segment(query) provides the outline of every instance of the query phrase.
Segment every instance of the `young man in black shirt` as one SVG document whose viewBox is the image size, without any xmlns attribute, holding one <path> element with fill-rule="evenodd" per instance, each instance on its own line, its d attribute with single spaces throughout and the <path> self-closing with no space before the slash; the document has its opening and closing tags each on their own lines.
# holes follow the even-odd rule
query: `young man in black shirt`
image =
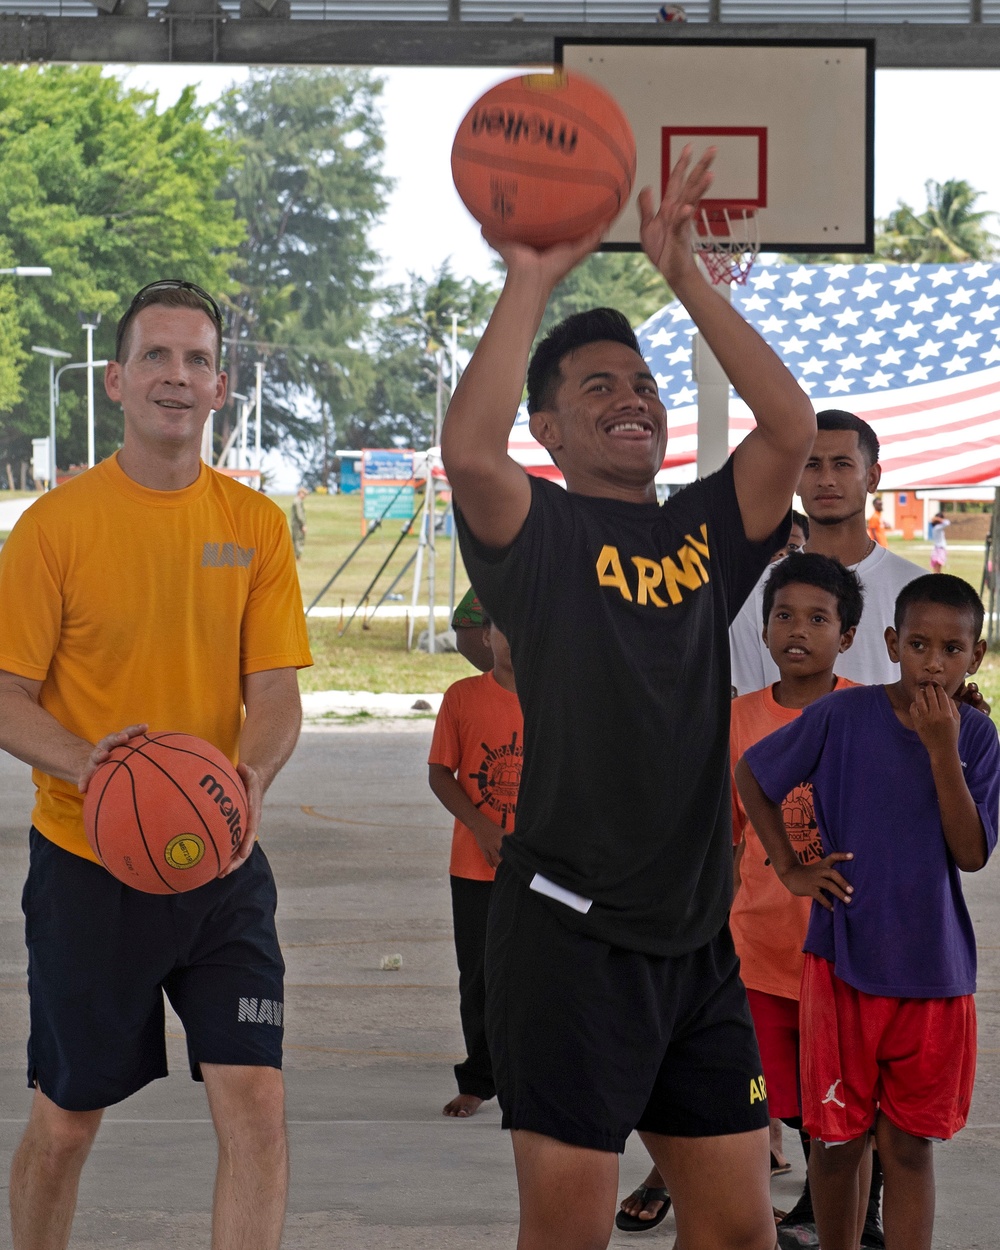
<svg viewBox="0 0 1000 1250">
<path fill-rule="evenodd" d="M 508 270 L 504 290 L 447 413 L 441 449 L 459 510 L 463 555 L 482 603 L 509 640 L 525 717 L 525 747 L 517 832 L 507 840 L 495 887 L 488 948 L 488 1030 L 505 1126 L 512 1130 L 521 1206 L 519 1250 L 603 1250 L 612 1232 L 619 1154 L 631 1129 L 638 1128 L 669 1185 L 684 1250 L 773 1250 L 766 1098 L 753 1031 L 726 923 L 732 882 L 727 741 L 730 691 L 727 627 L 787 530 L 790 499 L 815 435 L 810 401 L 768 347 L 699 274 L 690 247 L 690 221 L 710 181 L 709 157 L 691 168 L 685 153 L 656 212 L 648 190 L 640 197 L 643 247 L 691 315 L 759 423 L 723 468 L 658 506 L 653 483 L 667 445 L 666 411 L 625 318 L 606 309 L 572 318 L 540 346 L 527 373 L 532 432 L 558 463 L 569 491 L 525 474 L 506 454 L 530 349 L 554 285 L 599 243 L 598 235 L 543 251 L 499 243 Z"/>
</svg>

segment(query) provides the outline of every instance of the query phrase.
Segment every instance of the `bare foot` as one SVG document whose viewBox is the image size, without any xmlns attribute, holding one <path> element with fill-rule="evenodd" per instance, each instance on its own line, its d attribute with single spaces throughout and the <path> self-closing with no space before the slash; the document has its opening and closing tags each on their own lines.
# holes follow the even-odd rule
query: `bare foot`
<svg viewBox="0 0 1000 1250">
<path fill-rule="evenodd" d="M 460 1094 L 445 1105 L 442 1113 L 446 1116 L 457 1118 L 467 1118 L 475 1114 L 484 1100 L 472 1095 Z"/>
</svg>

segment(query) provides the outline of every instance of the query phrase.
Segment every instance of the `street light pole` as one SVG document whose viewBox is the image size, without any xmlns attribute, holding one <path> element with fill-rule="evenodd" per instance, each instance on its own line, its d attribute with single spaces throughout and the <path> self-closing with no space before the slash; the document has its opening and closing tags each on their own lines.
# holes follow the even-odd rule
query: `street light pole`
<svg viewBox="0 0 1000 1250">
<path fill-rule="evenodd" d="M 49 442 L 49 490 L 53 490 L 57 483 L 56 442 L 56 397 L 55 364 L 58 359 L 67 359 L 71 358 L 71 353 L 46 347 L 33 346 L 32 351 L 48 358 L 49 370 L 49 397 L 50 401 Z"/>
<path fill-rule="evenodd" d="M 85 314 L 79 314 L 81 325 L 87 335 L 87 359 L 86 363 L 88 370 L 87 386 L 88 420 L 87 432 L 88 444 L 88 467 L 95 467 L 95 423 L 94 400 L 94 371 L 95 363 L 93 359 L 93 335 L 102 320 L 99 313 L 93 316 Z"/>
<path fill-rule="evenodd" d="M 54 382 L 54 392 L 55 394 L 54 405 L 57 408 L 59 400 L 59 387 L 60 379 L 63 373 L 69 370 L 85 368 L 91 371 L 91 378 L 93 369 L 106 366 L 109 362 L 103 359 L 98 361 L 90 360 L 71 363 L 63 366 L 56 372 Z M 92 463 L 89 467 L 93 467 Z"/>
<path fill-rule="evenodd" d="M 52 276 L 52 270 L 50 267 L 38 266 L 18 266 L 10 268 L 0 268 L 0 275 L 9 275 L 21 277 L 29 277 Z"/>
</svg>

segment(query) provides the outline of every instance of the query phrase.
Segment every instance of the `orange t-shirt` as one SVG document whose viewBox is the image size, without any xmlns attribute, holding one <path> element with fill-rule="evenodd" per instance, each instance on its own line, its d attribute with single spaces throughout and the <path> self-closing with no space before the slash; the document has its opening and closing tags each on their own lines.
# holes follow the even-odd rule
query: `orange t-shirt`
<svg viewBox="0 0 1000 1250">
<path fill-rule="evenodd" d="M 886 527 L 882 513 L 877 511 L 873 511 L 872 515 L 868 518 L 867 525 L 868 536 L 882 547 L 888 547 Z"/>
<path fill-rule="evenodd" d="M 746 987 L 768 994 L 798 1000 L 804 956 L 802 952 L 812 900 L 792 895 L 779 880 L 746 814 L 733 779 L 732 796 L 734 845 L 746 841 L 739 869 L 740 883 L 730 915 L 730 926 L 741 965 L 741 975 Z M 731 710 L 730 753 L 732 768 L 751 746 L 800 715 L 800 709 L 784 708 L 775 701 L 771 686 L 734 699 Z M 805 864 L 823 858 L 822 846 L 814 815 L 811 785 L 798 785 L 783 801 L 784 824 L 793 848 Z M 840 690 L 857 684 L 839 677 L 834 690 Z"/>
<path fill-rule="evenodd" d="M 471 801 L 507 834 L 513 832 L 522 762 L 523 717 L 517 695 L 501 686 L 491 671 L 455 682 L 446 692 L 436 721 L 428 763 L 442 765 L 452 771 Z M 495 874 L 483 855 L 470 828 L 455 819 L 449 872 L 452 876 L 491 882 Z"/>
</svg>

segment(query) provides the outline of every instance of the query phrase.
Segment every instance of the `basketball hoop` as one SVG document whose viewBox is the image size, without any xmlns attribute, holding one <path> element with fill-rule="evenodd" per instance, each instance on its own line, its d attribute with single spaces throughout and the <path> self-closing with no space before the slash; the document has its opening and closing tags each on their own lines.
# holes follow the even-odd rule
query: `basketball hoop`
<svg viewBox="0 0 1000 1250">
<path fill-rule="evenodd" d="M 703 264 L 713 284 L 744 284 L 760 250 L 758 223 L 755 209 L 733 205 L 701 209 L 692 224 L 693 248 Z"/>
</svg>

